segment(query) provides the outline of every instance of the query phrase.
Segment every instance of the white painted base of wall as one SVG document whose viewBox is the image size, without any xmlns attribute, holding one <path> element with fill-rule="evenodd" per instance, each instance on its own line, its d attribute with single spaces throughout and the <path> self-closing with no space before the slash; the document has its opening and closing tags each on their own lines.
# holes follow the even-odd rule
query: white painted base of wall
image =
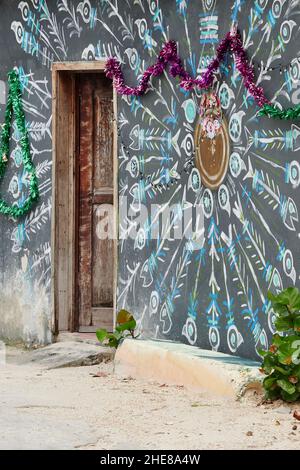
<svg viewBox="0 0 300 470">
<path fill-rule="evenodd" d="M 170 342 L 135 340 L 126 339 L 118 349 L 115 358 L 115 373 L 120 377 L 128 377 L 172 385 L 184 386 L 189 389 L 209 392 L 214 395 L 218 395 L 230 397 L 240 397 L 248 388 L 256 388 L 260 390 L 262 377 L 258 370 L 259 365 L 257 363 L 221 353 L 202 350 L 198 348 Z"/>
</svg>

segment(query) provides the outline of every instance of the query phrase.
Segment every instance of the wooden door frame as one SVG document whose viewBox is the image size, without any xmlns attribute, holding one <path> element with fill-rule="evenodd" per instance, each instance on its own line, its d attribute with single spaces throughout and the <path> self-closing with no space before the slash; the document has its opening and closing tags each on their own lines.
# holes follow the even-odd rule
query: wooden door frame
<svg viewBox="0 0 300 470">
<path fill-rule="evenodd" d="M 75 160 L 77 153 L 76 144 L 75 74 L 84 73 L 104 73 L 105 61 L 81 61 L 77 62 L 61 62 L 53 63 L 52 68 L 52 138 L 53 148 L 52 153 L 53 157 L 52 164 L 52 205 L 51 250 L 52 292 L 51 297 L 52 319 L 52 333 L 57 334 L 61 331 L 78 331 L 77 273 L 78 269 L 77 248 L 76 250 L 77 235 L 76 179 L 76 164 Z M 116 120 L 113 124 L 113 156 L 115 228 L 116 239 L 114 251 L 114 274 L 113 299 L 114 325 L 116 314 L 117 271 L 118 261 L 118 162 L 117 153 L 118 145 Z M 113 90 L 113 100 L 114 116 L 117 116 L 117 98 L 115 90 Z"/>
</svg>

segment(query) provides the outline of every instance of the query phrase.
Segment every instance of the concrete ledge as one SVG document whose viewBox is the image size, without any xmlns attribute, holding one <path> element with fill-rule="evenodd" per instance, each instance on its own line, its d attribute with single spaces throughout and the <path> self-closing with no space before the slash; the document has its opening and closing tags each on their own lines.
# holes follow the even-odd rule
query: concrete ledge
<svg viewBox="0 0 300 470">
<path fill-rule="evenodd" d="M 102 362 L 108 362 L 113 360 L 115 352 L 114 349 L 98 345 L 90 344 L 84 342 L 68 341 L 63 341 L 65 342 L 53 343 L 52 345 L 26 353 L 15 362 L 18 364 L 28 364 L 37 365 L 42 368 L 50 369 L 54 369 L 66 367 L 75 367 L 96 365 Z"/>
<path fill-rule="evenodd" d="M 213 394 L 236 398 L 244 394 L 247 389 L 254 388 L 261 390 L 261 375 L 258 370 L 259 363 L 220 353 L 202 350 L 195 347 L 175 343 L 160 341 L 154 341 L 134 340 L 126 339 L 117 350 L 115 358 L 115 373 L 121 377 L 129 376 L 140 379 L 166 384 L 184 386 L 190 389 L 209 392 Z"/>
</svg>

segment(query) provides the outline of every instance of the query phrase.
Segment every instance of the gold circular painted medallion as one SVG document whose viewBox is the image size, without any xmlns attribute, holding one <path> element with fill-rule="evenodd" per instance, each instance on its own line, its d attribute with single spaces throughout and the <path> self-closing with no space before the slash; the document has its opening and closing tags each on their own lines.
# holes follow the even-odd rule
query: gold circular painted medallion
<svg viewBox="0 0 300 470">
<path fill-rule="evenodd" d="M 203 185 L 211 189 L 216 189 L 221 185 L 226 175 L 228 167 L 230 149 L 228 129 L 227 124 L 224 118 L 222 118 L 222 123 L 219 132 L 213 139 L 203 136 L 201 121 L 197 124 L 195 134 L 195 149 L 196 153 L 195 158 L 195 164 L 200 173 Z"/>
</svg>

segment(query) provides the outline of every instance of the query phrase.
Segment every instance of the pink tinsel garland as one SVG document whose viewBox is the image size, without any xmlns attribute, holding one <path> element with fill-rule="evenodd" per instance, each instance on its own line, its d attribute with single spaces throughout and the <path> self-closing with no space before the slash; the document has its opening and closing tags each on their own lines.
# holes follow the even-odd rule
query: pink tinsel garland
<svg viewBox="0 0 300 470">
<path fill-rule="evenodd" d="M 177 46 L 174 40 L 167 42 L 161 51 L 155 64 L 150 66 L 144 73 L 137 87 L 130 87 L 125 84 L 121 66 L 117 59 L 113 58 L 108 59 L 105 71 L 108 78 L 113 79 L 114 86 L 119 94 L 139 96 L 143 95 L 148 89 L 151 76 L 160 76 L 170 64 L 170 75 L 181 78 L 180 85 L 183 89 L 188 91 L 196 87 L 202 89 L 207 89 L 212 85 L 215 72 L 217 71 L 227 51 L 231 51 L 234 55 L 235 60 L 238 71 L 242 75 L 245 87 L 253 97 L 258 105 L 262 107 L 270 103 L 265 96 L 262 88 L 257 86 L 254 81 L 254 71 L 253 67 L 248 61 L 246 52 L 243 46 L 241 37 L 238 31 L 234 29 L 230 32 L 226 34 L 225 38 L 220 42 L 217 48 L 216 56 L 210 63 L 201 78 L 193 79 L 184 68 L 181 60 L 177 52 Z"/>
</svg>

